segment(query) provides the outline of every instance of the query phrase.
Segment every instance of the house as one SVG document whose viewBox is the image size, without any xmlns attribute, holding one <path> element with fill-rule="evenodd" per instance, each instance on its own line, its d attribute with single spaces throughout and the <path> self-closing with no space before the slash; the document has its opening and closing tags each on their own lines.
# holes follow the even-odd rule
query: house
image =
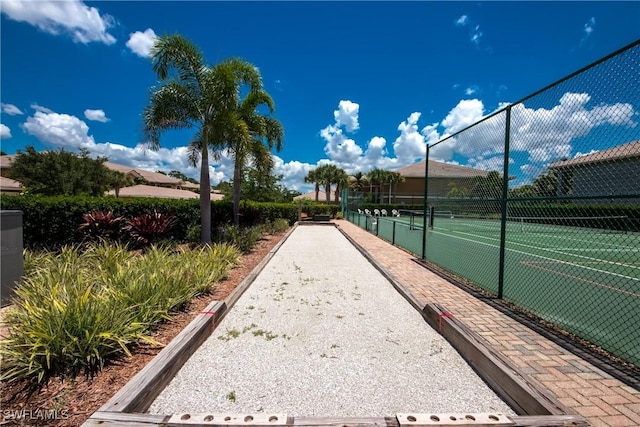
<svg viewBox="0 0 640 427">
<path fill-rule="evenodd" d="M 474 178 L 481 177 L 485 178 L 489 175 L 488 171 L 447 163 L 429 160 L 428 167 L 428 191 L 430 197 L 446 197 L 454 186 L 471 190 L 472 182 Z M 423 203 L 425 179 L 425 165 L 426 159 L 422 161 L 396 170 L 397 173 L 404 177 L 404 182 L 397 183 L 392 190 L 392 199 L 389 203 L 419 204 Z M 382 192 L 384 195 L 384 188 Z"/>
<path fill-rule="evenodd" d="M 22 184 L 19 182 L 14 180 L 7 177 L 8 170 L 15 156 L 11 155 L 4 155 L 0 157 L 0 193 L 5 194 L 20 194 L 22 190 Z"/>
<path fill-rule="evenodd" d="M 594 203 L 593 196 L 607 196 L 607 198 L 597 199 L 597 203 L 638 203 L 640 194 L 640 139 L 611 148 L 551 164 L 548 168 L 555 172 L 558 180 L 557 191 L 557 196 L 585 197 L 584 201 Z"/>
<path fill-rule="evenodd" d="M 115 171 L 123 173 L 127 176 L 131 177 L 134 180 L 140 180 L 152 186 L 157 186 L 180 189 L 184 182 L 180 179 L 176 178 L 160 173 L 148 171 L 141 169 L 117 164 L 109 162 L 105 162 L 104 165 L 108 168 Z"/>
<path fill-rule="evenodd" d="M 307 193 L 296 196 L 292 199 L 295 201 L 304 200 L 311 200 L 315 201 L 316 194 L 314 190 Z M 326 195 L 325 191 L 320 190 L 318 193 L 318 202 L 326 202 Z M 330 190 L 330 201 L 331 203 L 335 202 L 335 190 Z M 340 197 L 337 198 L 340 200 Z"/>
</svg>

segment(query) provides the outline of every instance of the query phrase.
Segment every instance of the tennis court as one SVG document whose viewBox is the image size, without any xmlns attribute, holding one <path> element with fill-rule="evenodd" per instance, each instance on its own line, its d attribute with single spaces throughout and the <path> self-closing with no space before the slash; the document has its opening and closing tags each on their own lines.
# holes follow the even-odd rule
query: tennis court
<svg viewBox="0 0 640 427">
<path fill-rule="evenodd" d="M 626 217 L 574 218 L 521 218 L 508 218 L 506 224 L 503 298 L 535 314 L 636 364 L 640 364 L 640 329 L 635 326 L 640 318 L 640 233 L 627 231 Z M 499 219 L 459 216 L 447 211 L 434 213 L 426 238 L 425 258 L 497 295 L 499 278 L 501 224 Z M 375 218 L 370 230 L 418 255 L 422 253 L 422 236 L 425 217 L 423 211 L 400 211 L 400 217 Z M 607 228 L 599 228 L 600 224 L 609 224 Z"/>
</svg>

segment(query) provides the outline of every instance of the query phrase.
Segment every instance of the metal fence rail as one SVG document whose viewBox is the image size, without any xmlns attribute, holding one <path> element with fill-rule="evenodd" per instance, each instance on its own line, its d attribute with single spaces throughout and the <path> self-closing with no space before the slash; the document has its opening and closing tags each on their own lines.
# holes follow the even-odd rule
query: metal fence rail
<svg viewBox="0 0 640 427">
<path fill-rule="evenodd" d="M 640 40 L 515 103 L 511 104 L 463 130 L 427 147 L 427 159 L 464 165 L 475 170 L 471 177 L 452 177 L 446 186 L 433 184 L 425 168 L 425 194 L 417 201 L 422 207 L 422 213 L 382 217 L 359 213 L 365 197 L 352 192 L 347 198 L 348 220 L 471 282 L 487 291 L 640 368 L 640 185 Z"/>
</svg>

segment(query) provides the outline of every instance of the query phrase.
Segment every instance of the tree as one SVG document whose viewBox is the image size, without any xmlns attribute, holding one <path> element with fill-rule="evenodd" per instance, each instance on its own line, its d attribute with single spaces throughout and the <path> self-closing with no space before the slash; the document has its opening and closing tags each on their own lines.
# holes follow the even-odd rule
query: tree
<svg viewBox="0 0 640 427">
<path fill-rule="evenodd" d="M 316 168 L 316 170 L 312 170 L 308 172 L 307 176 L 304 178 L 305 182 L 310 183 L 314 183 L 315 185 L 315 202 L 318 202 L 320 185 L 319 176 L 319 175 Z"/>
<path fill-rule="evenodd" d="M 233 195 L 234 223 L 239 223 L 239 214 L 241 190 L 241 182 L 243 170 L 250 160 L 259 173 L 269 174 L 273 168 L 273 157 L 270 151 L 274 148 L 279 152 L 282 147 L 284 132 L 282 125 L 278 120 L 271 116 L 274 112 L 274 102 L 270 95 L 263 89 L 261 75 L 255 66 L 245 61 L 238 59 L 224 61 L 216 66 L 213 71 L 215 76 L 216 84 L 220 86 L 224 95 L 212 134 L 212 138 L 218 145 L 226 148 L 234 160 Z M 249 90 L 244 99 L 240 99 L 241 89 Z M 260 109 L 267 110 L 266 114 L 260 113 Z"/>
<path fill-rule="evenodd" d="M 381 192 L 383 184 L 386 182 L 387 176 L 387 171 L 377 168 L 373 168 L 367 175 L 370 185 L 370 186 L 374 186 L 378 187 L 377 193 Z M 377 201 L 377 196 L 376 199 Z"/>
<path fill-rule="evenodd" d="M 466 197 L 468 193 L 468 189 L 464 186 L 459 184 L 458 182 L 453 181 L 448 183 L 448 186 L 450 189 L 446 196 L 450 198 L 464 198 Z"/>
<path fill-rule="evenodd" d="M 514 188 L 509 191 L 509 198 L 529 198 L 536 197 L 537 193 L 535 187 L 530 184 L 527 184 Z"/>
<path fill-rule="evenodd" d="M 498 199 L 502 197 L 502 191 L 503 179 L 498 171 L 491 171 L 485 176 L 477 176 L 473 178 L 473 188 L 471 191 L 471 197 L 486 199 Z"/>
<path fill-rule="evenodd" d="M 48 195 L 81 195 L 102 196 L 118 179 L 122 178 L 123 174 L 112 171 L 103 165 L 107 158 L 102 157 L 91 159 L 87 150 L 83 148 L 78 155 L 64 150 L 37 152 L 33 146 L 27 146 L 24 153 L 18 150 L 8 172 L 8 177 L 19 181 L 30 193 Z"/>
<path fill-rule="evenodd" d="M 115 171 L 110 171 L 112 175 L 112 185 L 114 189 L 116 198 L 119 197 L 120 191 L 121 188 L 132 185 L 134 181 L 131 177 L 119 172 Z"/>
<path fill-rule="evenodd" d="M 186 176 L 185 174 L 179 171 L 175 170 L 171 171 L 167 174 L 167 175 L 174 178 L 179 179 L 185 182 L 190 182 L 196 184 L 198 184 L 197 180 L 194 179 Z"/>
<path fill-rule="evenodd" d="M 360 191 L 363 188 L 368 184 L 367 177 L 362 172 L 358 172 L 353 175 L 353 179 L 350 188 L 356 191 Z"/>
<path fill-rule="evenodd" d="M 397 172 L 389 171 L 386 176 L 386 182 L 389 186 L 389 198 L 388 203 L 391 203 L 392 194 L 391 192 L 392 184 L 396 184 L 396 191 L 397 189 L 397 184 L 405 181 L 405 179 L 401 174 Z"/>
<path fill-rule="evenodd" d="M 336 166 L 332 164 L 326 164 L 319 167 L 315 170 L 315 178 L 317 182 L 325 188 L 325 195 L 326 203 L 329 204 L 330 202 L 330 197 L 331 185 L 337 182 L 337 178 L 340 173 L 341 169 Z"/>
<path fill-rule="evenodd" d="M 283 179 L 283 175 L 277 175 L 267 174 L 255 168 L 247 167 L 244 171 L 241 186 L 241 191 L 244 199 L 262 202 L 277 202 L 277 203 L 293 201 L 293 198 L 300 193 L 292 191 L 283 186 L 278 185 L 278 182 Z"/>
<path fill-rule="evenodd" d="M 534 179 L 533 186 L 535 188 L 536 194 L 540 197 L 552 197 L 557 195 L 558 189 L 558 178 L 555 171 L 551 170 L 546 170 Z"/>
<path fill-rule="evenodd" d="M 201 220 L 201 240 L 207 244 L 211 244 L 211 206 L 209 164 L 209 148 L 220 150 L 212 136 L 216 132 L 215 121 L 220 111 L 220 105 L 226 94 L 216 81 L 213 69 L 205 64 L 202 54 L 196 46 L 180 35 L 160 36 L 151 50 L 151 59 L 154 70 L 161 82 L 160 88 L 152 88 L 148 105 L 144 109 L 143 116 L 145 137 L 149 146 L 153 149 L 159 149 L 161 132 L 171 129 L 196 129 L 197 133 L 189 146 L 189 161 L 194 165 L 200 159 L 200 198 Z"/>
<path fill-rule="evenodd" d="M 348 185 L 349 181 L 349 175 L 342 169 L 336 167 L 333 178 L 335 185 L 336 183 L 336 188 L 334 196 L 334 200 L 336 204 L 339 203 L 340 194 L 343 188 Z"/>
</svg>

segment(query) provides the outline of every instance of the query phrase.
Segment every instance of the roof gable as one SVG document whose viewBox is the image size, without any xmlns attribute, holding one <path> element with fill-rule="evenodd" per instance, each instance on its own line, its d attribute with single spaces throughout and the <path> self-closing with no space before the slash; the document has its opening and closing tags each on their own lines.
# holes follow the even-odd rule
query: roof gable
<svg viewBox="0 0 640 427">
<path fill-rule="evenodd" d="M 568 160 L 560 161 L 551 164 L 548 168 L 563 168 L 578 165 L 592 164 L 601 162 L 617 160 L 628 158 L 635 158 L 640 157 L 640 140 L 637 140 L 605 150 L 573 158 Z"/>
</svg>

